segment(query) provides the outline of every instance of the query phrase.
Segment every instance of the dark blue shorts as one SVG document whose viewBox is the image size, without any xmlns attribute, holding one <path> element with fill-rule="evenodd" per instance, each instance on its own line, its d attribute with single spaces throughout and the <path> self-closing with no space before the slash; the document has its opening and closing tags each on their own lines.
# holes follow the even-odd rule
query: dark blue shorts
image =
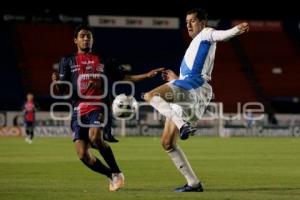
<svg viewBox="0 0 300 200">
<path fill-rule="evenodd" d="M 73 132 L 73 141 L 75 141 L 79 139 L 84 141 L 89 142 L 89 128 L 94 127 L 100 127 L 101 122 L 101 118 L 102 114 L 101 110 L 95 110 L 85 115 L 81 116 L 80 117 L 80 122 L 78 121 L 78 117 L 76 112 L 72 113 L 71 128 Z"/>
<path fill-rule="evenodd" d="M 34 122 L 32 121 L 24 121 L 25 130 L 26 129 L 33 129 L 34 127 Z"/>
</svg>

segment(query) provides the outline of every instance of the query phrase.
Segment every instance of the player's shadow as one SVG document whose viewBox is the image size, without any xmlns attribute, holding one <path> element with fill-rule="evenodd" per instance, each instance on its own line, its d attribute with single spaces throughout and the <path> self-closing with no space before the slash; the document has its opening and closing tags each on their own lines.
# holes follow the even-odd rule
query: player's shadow
<svg viewBox="0 0 300 200">
<path fill-rule="evenodd" d="M 288 191 L 299 190 L 300 192 L 300 187 L 288 187 L 284 188 L 276 187 L 270 188 L 272 187 L 266 188 L 268 187 L 261 187 L 259 188 L 208 188 L 203 191 L 206 192 L 258 192 L 279 191 Z M 168 188 L 154 188 L 148 187 L 150 188 L 126 188 L 126 191 L 133 192 L 138 192 L 145 191 L 143 192 L 163 191 L 172 191 L 172 189 Z"/>
<path fill-rule="evenodd" d="M 142 192 L 140 191 L 147 192 L 152 192 L 154 191 L 159 192 L 163 192 L 167 190 L 171 191 L 173 191 L 169 189 L 171 188 L 154 188 L 148 187 L 150 188 L 129 188 L 123 189 L 130 192 Z"/>
<path fill-rule="evenodd" d="M 249 192 L 270 191 L 287 191 L 296 190 L 300 190 L 300 187 L 291 187 L 285 188 L 275 187 L 273 188 L 262 187 L 258 188 L 209 188 L 204 191 L 219 192 L 227 192 L 225 191 L 232 192 Z"/>
</svg>

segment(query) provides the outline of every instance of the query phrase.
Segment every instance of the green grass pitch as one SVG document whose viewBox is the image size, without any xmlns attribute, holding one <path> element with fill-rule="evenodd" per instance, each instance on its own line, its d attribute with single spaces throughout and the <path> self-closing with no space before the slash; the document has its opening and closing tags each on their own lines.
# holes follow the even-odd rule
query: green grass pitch
<svg viewBox="0 0 300 200">
<path fill-rule="evenodd" d="M 195 136 L 186 141 L 179 141 L 180 145 L 185 152 L 196 173 L 205 184 L 205 193 L 174 193 L 173 188 L 184 185 L 185 181 L 176 169 L 166 153 L 161 149 L 159 137 L 130 137 L 120 138 L 119 144 L 111 144 L 120 166 L 126 177 L 125 189 L 112 193 L 108 191 L 108 180 L 103 176 L 97 174 L 85 167 L 77 158 L 74 145 L 70 138 L 62 137 L 45 138 L 37 137 L 31 145 L 26 143 L 23 138 L 0 138 L 0 200 L 119 200 L 162 200 L 167 199 L 174 200 L 179 199 L 192 200 L 197 199 L 206 200 L 233 200 L 237 199 L 246 200 L 285 200 L 300 200 L 300 138 L 229 138 L 199 137 Z M 98 152 L 93 152 L 99 157 Z"/>
</svg>

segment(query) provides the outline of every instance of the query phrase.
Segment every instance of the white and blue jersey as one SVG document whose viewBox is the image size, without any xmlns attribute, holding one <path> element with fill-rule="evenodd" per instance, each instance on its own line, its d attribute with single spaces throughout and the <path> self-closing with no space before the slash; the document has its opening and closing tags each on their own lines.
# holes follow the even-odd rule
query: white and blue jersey
<svg viewBox="0 0 300 200">
<path fill-rule="evenodd" d="M 183 89 L 188 90 L 195 89 L 200 87 L 206 82 L 211 80 L 211 74 L 213 69 L 215 56 L 216 46 L 217 41 L 224 41 L 229 39 L 239 34 L 239 28 L 236 26 L 232 28 L 227 30 L 215 30 L 211 28 L 206 27 L 193 39 L 186 52 L 182 61 L 180 68 L 180 74 L 179 79 L 170 82 Z"/>
<path fill-rule="evenodd" d="M 211 28 L 205 28 L 194 38 L 186 51 L 180 67 L 180 74 L 179 79 L 172 81 L 173 84 L 183 89 L 188 90 L 195 89 L 202 86 L 204 82 L 211 80 L 211 75 L 214 63 L 216 47 L 216 41 L 214 41 L 212 37 L 213 29 Z"/>
<path fill-rule="evenodd" d="M 172 109 L 180 116 L 184 117 L 188 121 L 200 119 L 204 112 L 206 107 L 212 98 L 212 88 L 208 82 L 211 80 L 211 76 L 214 64 L 215 55 L 217 42 L 227 40 L 239 34 L 239 30 L 237 26 L 227 30 L 215 30 L 211 28 L 205 28 L 194 38 L 186 51 L 180 67 L 180 74 L 179 79 L 173 80 L 168 83 L 174 94 L 185 94 L 183 95 L 174 95 L 174 99 L 171 105 Z"/>
</svg>

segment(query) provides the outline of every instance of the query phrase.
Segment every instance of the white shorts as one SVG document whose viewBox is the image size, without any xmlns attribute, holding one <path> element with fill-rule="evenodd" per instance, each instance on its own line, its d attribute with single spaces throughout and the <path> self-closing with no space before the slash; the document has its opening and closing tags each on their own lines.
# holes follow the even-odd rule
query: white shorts
<svg viewBox="0 0 300 200">
<path fill-rule="evenodd" d="M 212 88 L 209 83 L 204 83 L 201 87 L 194 89 L 189 90 L 185 90 L 175 85 L 171 82 L 168 83 L 168 86 L 172 89 L 174 97 L 174 99 L 172 103 L 170 103 L 172 110 L 178 115 L 185 119 L 184 120 L 192 122 L 193 121 L 199 120 L 202 116 L 207 106 L 212 98 Z"/>
</svg>

